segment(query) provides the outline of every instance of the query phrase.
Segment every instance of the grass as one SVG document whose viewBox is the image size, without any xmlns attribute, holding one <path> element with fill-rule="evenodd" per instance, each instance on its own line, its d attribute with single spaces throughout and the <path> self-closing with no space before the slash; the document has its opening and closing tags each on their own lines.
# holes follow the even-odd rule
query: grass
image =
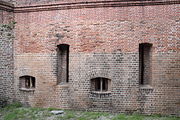
<svg viewBox="0 0 180 120">
<path fill-rule="evenodd" d="M 119 114 L 113 114 L 101 112 L 86 112 L 80 111 L 64 110 L 64 114 L 62 115 L 53 115 L 53 114 L 49 112 L 53 110 L 57 110 L 59 109 L 51 108 L 40 108 L 24 107 L 19 103 L 15 103 L 13 104 L 5 106 L 7 107 L 1 108 L 0 109 L 0 120 L 180 120 L 180 118 L 176 117 L 164 117 L 156 115 L 152 116 L 147 116 L 135 114 L 131 115 Z"/>
</svg>

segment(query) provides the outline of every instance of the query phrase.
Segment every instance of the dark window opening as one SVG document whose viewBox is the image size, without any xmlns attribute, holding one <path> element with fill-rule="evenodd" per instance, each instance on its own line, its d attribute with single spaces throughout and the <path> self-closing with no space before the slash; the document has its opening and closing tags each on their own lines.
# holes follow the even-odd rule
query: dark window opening
<svg viewBox="0 0 180 120">
<path fill-rule="evenodd" d="M 100 91 L 101 89 L 101 83 L 100 85 L 101 81 L 100 80 L 96 80 L 95 83 L 95 91 Z"/>
<path fill-rule="evenodd" d="M 20 77 L 20 88 L 24 88 L 31 89 L 35 88 L 35 77 L 29 76 L 24 76 Z"/>
<path fill-rule="evenodd" d="M 69 82 L 69 45 L 65 44 L 61 44 L 57 46 L 58 48 L 58 53 L 57 51 L 58 59 L 58 81 L 57 79 L 58 84 L 61 83 L 65 83 Z"/>
<path fill-rule="evenodd" d="M 108 79 L 102 79 L 102 90 L 104 91 L 108 91 Z"/>
<path fill-rule="evenodd" d="M 151 52 L 152 44 L 147 43 L 143 43 L 139 45 L 139 79 L 140 79 L 139 83 L 142 85 L 146 85 L 150 84 L 151 80 L 151 55 L 152 57 Z"/>
<path fill-rule="evenodd" d="M 91 87 L 92 91 L 98 91 L 105 92 L 110 90 L 110 86 L 111 82 L 110 84 L 110 79 L 99 77 L 97 78 L 91 79 Z"/>
</svg>

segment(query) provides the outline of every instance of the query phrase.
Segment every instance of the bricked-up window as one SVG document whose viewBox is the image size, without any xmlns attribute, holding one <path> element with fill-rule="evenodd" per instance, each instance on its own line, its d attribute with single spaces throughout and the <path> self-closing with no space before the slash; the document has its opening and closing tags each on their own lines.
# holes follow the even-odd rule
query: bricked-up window
<svg viewBox="0 0 180 120">
<path fill-rule="evenodd" d="M 147 85 L 151 84 L 151 64 L 152 48 L 152 44 L 148 43 L 141 43 L 143 44 L 139 44 L 139 74 L 140 76 L 139 75 L 140 82 L 139 80 L 140 84 L 141 85 Z"/>
<path fill-rule="evenodd" d="M 58 81 L 57 79 L 58 84 L 63 83 L 67 83 L 69 82 L 68 78 L 69 80 L 68 76 L 69 78 L 69 68 L 68 70 L 69 66 L 69 45 L 65 44 L 61 44 L 57 46 L 58 48 L 57 54 L 58 56 Z"/>
<path fill-rule="evenodd" d="M 20 88 L 34 89 L 35 87 L 36 82 L 35 77 L 29 76 L 24 76 L 20 77 Z"/>
<path fill-rule="evenodd" d="M 98 91 L 103 92 L 110 91 L 111 80 L 107 78 L 99 77 L 91 79 L 91 87 L 92 91 Z"/>
</svg>

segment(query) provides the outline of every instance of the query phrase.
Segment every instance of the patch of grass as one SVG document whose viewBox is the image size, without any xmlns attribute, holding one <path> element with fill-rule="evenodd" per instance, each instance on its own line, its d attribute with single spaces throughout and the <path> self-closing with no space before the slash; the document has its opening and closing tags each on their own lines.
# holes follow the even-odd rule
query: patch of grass
<svg viewBox="0 0 180 120">
<path fill-rule="evenodd" d="M 56 110 L 60 110 L 61 109 L 53 108 L 47 108 L 48 111 Z"/>
<path fill-rule="evenodd" d="M 4 120 L 15 120 L 17 118 L 17 114 L 14 113 L 11 113 L 7 114 L 4 118 Z"/>
<path fill-rule="evenodd" d="M 91 119 L 83 118 L 85 117 L 81 117 L 76 120 L 89 120 Z"/>
<path fill-rule="evenodd" d="M 155 118 L 156 116 L 156 118 L 161 117 L 163 116 L 159 114 L 153 114 L 155 115 L 150 115 Z"/>
<path fill-rule="evenodd" d="M 0 113 L 4 114 L 3 115 L 3 120 L 27 120 L 25 119 L 32 120 L 37 120 L 37 119 L 39 120 L 45 116 L 46 117 L 47 117 L 51 116 L 51 112 L 50 114 L 49 111 L 47 109 L 41 108 L 37 108 L 25 107 L 21 107 L 23 106 L 19 103 L 14 103 L 9 105 L 8 104 L 5 108 L 1 109 L 1 112 Z M 0 118 L 1 120 L 1 116 Z"/>
<path fill-rule="evenodd" d="M 126 115 L 122 114 L 119 114 L 112 119 L 113 120 L 126 120 Z"/>
<path fill-rule="evenodd" d="M 180 120 L 180 118 L 174 117 L 164 117 L 160 115 L 154 115 L 148 116 L 136 114 L 131 115 L 119 114 L 115 116 L 112 120 Z"/>
<path fill-rule="evenodd" d="M 75 115 L 73 114 L 67 114 L 66 117 L 67 119 L 74 118 L 75 118 Z"/>
<path fill-rule="evenodd" d="M 144 116 L 136 114 L 134 114 L 130 116 L 129 115 L 128 120 L 143 120 L 144 118 Z"/>
<path fill-rule="evenodd" d="M 76 117 L 73 111 L 70 111 L 66 113 L 66 119 L 75 118 Z"/>
<path fill-rule="evenodd" d="M 117 120 L 180 120 L 180 118 L 176 117 L 165 117 L 157 115 L 150 116 L 146 116 L 137 114 L 128 115 L 122 114 L 118 114 L 114 115 L 109 113 L 99 112 L 86 112 L 80 111 L 64 110 L 64 114 L 56 115 L 55 115 L 49 112 L 53 110 L 59 110 L 61 109 L 51 108 L 40 108 L 22 107 L 23 106 L 19 103 L 14 103 L 12 104 L 0 109 L 0 120 L 48 120 L 46 119 L 51 120 L 96 120 L 100 119 Z"/>
<path fill-rule="evenodd" d="M 93 119 L 93 120 L 98 118 L 102 116 L 108 116 L 109 114 L 108 113 L 96 112 L 84 112 L 83 115 L 83 117 L 90 119 L 89 120 Z"/>
<path fill-rule="evenodd" d="M 22 107 L 22 104 L 19 102 L 15 102 L 13 103 L 6 106 L 5 105 L 5 109 L 9 109 L 8 110 L 17 108 Z"/>
<path fill-rule="evenodd" d="M 72 118 L 76 118 L 75 114 L 76 113 L 72 111 L 68 111 L 66 110 L 64 115 L 59 116 L 58 118 L 61 120 L 68 120 Z"/>
<path fill-rule="evenodd" d="M 18 118 L 18 119 L 26 117 L 24 116 L 26 113 L 26 111 L 21 109 L 14 109 L 13 111 L 5 115 L 4 120 L 14 120 Z"/>
</svg>

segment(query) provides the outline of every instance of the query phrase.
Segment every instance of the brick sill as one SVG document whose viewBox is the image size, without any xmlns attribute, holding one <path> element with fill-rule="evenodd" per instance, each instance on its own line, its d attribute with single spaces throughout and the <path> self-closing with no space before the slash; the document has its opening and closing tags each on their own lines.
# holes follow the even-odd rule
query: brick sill
<svg viewBox="0 0 180 120">
<path fill-rule="evenodd" d="M 69 83 L 61 83 L 56 86 L 59 86 L 65 88 L 69 87 Z"/>
<path fill-rule="evenodd" d="M 35 88 L 19 88 L 20 92 L 21 91 L 34 92 L 35 90 Z"/>
<path fill-rule="evenodd" d="M 149 85 L 140 85 L 140 89 L 153 89 L 153 87 Z"/>
<path fill-rule="evenodd" d="M 98 98 L 103 99 L 108 99 L 112 97 L 111 94 L 111 92 L 109 91 L 104 92 L 96 91 L 91 91 L 90 98 L 95 99 L 93 98 L 97 99 L 95 98 L 100 99 Z"/>
<path fill-rule="evenodd" d="M 95 94 L 111 94 L 111 92 L 109 91 L 104 92 L 98 91 L 93 91 L 90 93 Z"/>
</svg>

